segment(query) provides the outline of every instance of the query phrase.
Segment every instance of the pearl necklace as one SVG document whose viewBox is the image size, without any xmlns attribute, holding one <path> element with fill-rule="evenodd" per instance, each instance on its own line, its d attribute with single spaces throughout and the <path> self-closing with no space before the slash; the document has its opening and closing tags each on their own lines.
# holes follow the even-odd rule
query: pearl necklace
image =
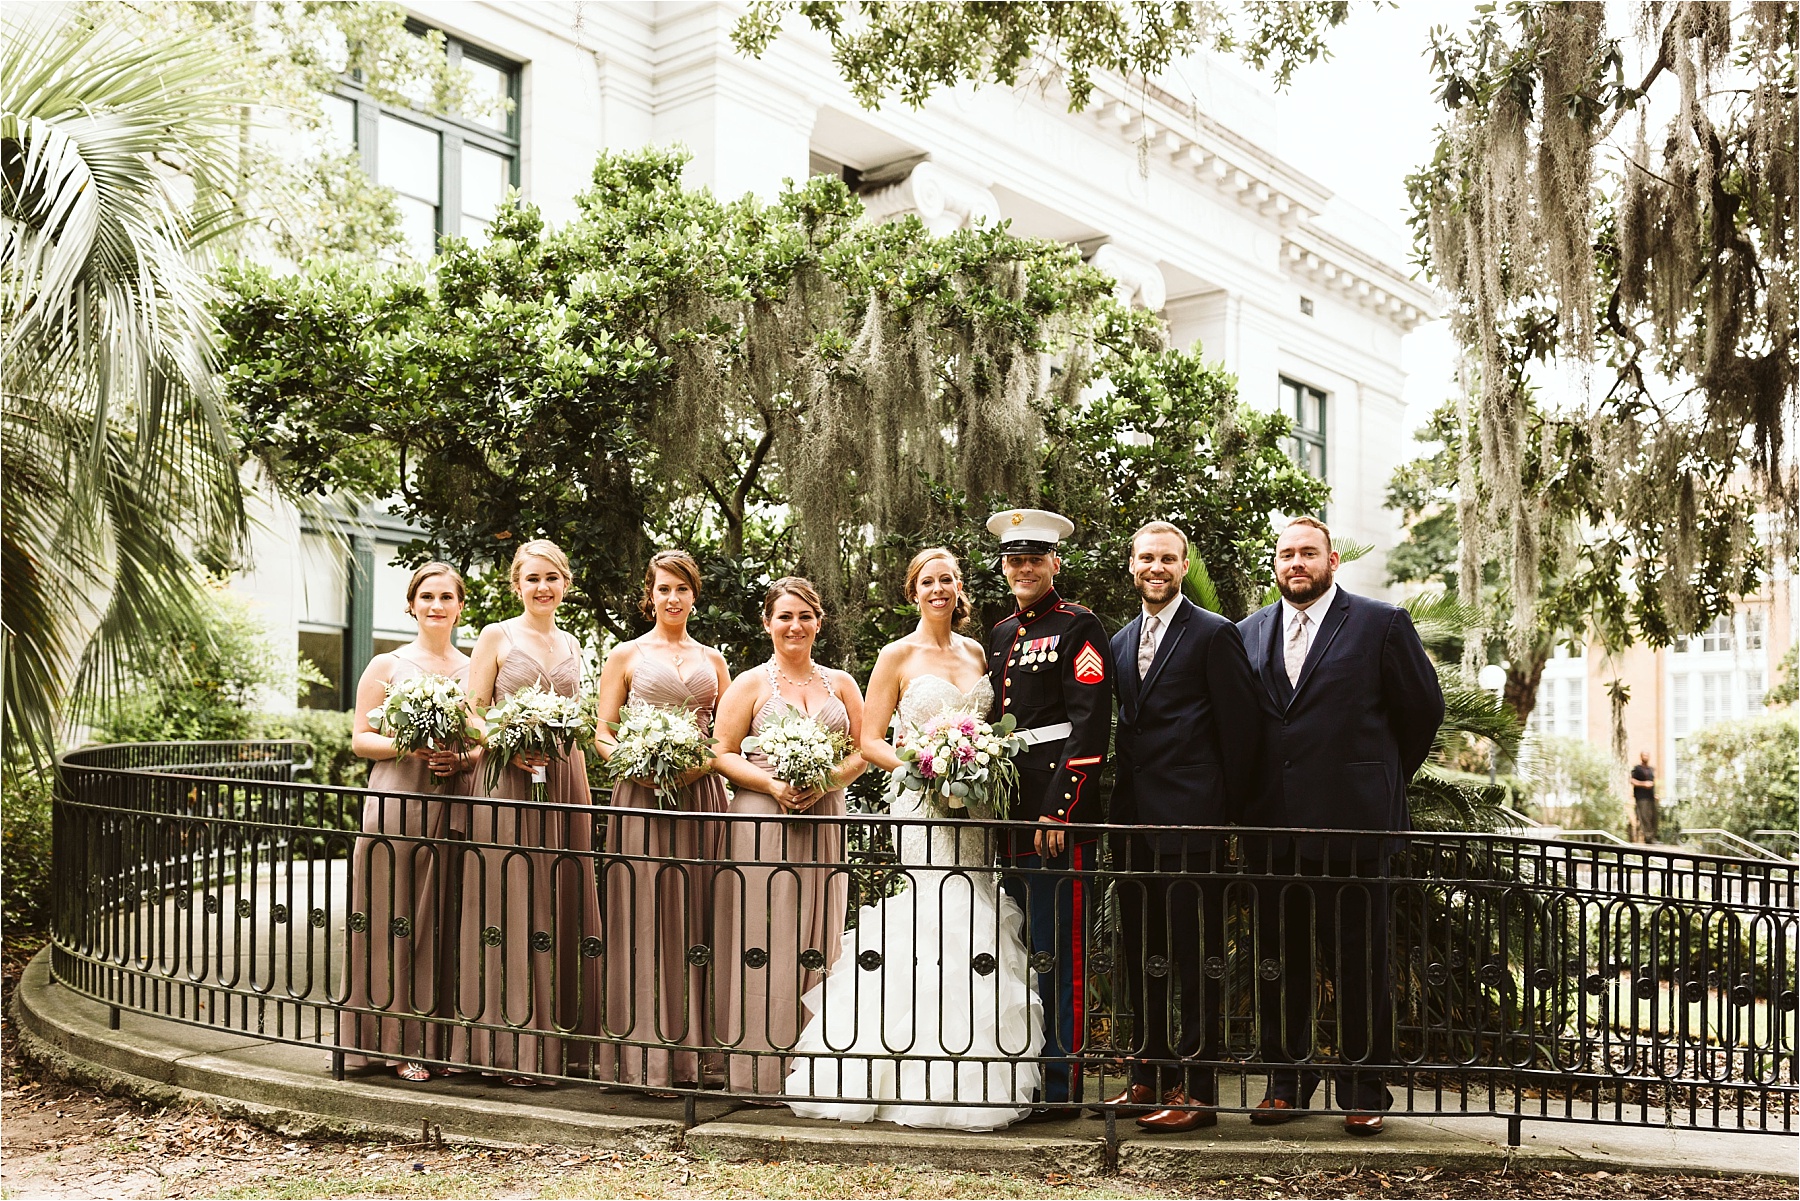
<svg viewBox="0 0 1800 1201">
<path fill-rule="evenodd" d="M 786 682 L 796 689 L 802 692 L 818 678 L 818 669 L 816 663 L 811 663 L 812 670 L 804 681 L 796 681 L 788 677 L 778 666 L 776 660 L 772 658 L 768 663 L 768 667 L 772 680 L 778 679 Z M 777 684 L 775 691 L 780 692 Z"/>
</svg>

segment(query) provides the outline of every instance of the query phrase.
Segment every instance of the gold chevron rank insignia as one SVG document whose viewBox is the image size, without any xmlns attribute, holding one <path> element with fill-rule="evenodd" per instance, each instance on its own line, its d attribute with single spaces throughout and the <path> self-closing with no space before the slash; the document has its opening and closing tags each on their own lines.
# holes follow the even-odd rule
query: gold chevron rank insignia
<svg viewBox="0 0 1800 1201">
<path fill-rule="evenodd" d="M 1098 684 L 1104 680 L 1104 661 L 1091 642 L 1084 644 L 1074 661 L 1074 673 L 1077 681 L 1086 684 Z"/>
</svg>

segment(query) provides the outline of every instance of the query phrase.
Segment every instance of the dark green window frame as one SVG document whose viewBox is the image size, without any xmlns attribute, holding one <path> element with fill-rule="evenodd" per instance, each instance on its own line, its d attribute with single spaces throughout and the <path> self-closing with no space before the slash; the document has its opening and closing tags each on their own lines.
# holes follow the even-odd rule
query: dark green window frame
<svg viewBox="0 0 1800 1201">
<path fill-rule="evenodd" d="M 1288 441 L 1288 453 L 1299 467 L 1323 481 L 1327 480 L 1328 398 L 1326 393 L 1285 376 L 1279 377 L 1282 411 L 1290 418 L 1291 429 Z M 1323 507 L 1318 515 L 1324 520 Z"/>
<path fill-rule="evenodd" d="M 462 153 L 466 144 L 507 159 L 507 183 L 514 188 L 520 184 L 521 75 L 522 65 L 469 45 L 446 34 L 446 53 L 452 67 L 460 67 L 467 58 L 501 71 L 506 83 L 507 98 L 511 101 L 504 132 L 455 116 L 444 116 L 380 102 L 366 92 L 357 78 L 341 76 L 333 93 L 353 105 L 355 142 L 363 169 L 371 179 L 379 179 L 379 134 L 382 115 L 416 125 L 439 135 L 439 197 L 436 207 L 435 240 L 463 234 L 462 179 Z M 425 32 L 421 25 L 414 32 Z"/>
</svg>

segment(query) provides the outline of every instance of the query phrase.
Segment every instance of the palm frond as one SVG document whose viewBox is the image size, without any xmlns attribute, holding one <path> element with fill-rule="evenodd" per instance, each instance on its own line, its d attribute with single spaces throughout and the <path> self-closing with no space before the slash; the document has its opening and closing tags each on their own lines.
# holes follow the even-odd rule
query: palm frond
<svg viewBox="0 0 1800 1201">
<path fill-rule="evenodd" d="M 1481 622 L 1480 608 L 1462 603 L 1452 594 L 1442 590 L 1423 593 L 1406 599 L 1401 603 L 1411 617 L 1422 641 L 1428 646 L 1439 648 L 1462 639 Z"/>
<path fill-rule="evenodd" d="M 1502 825 L 1501 807 L 1507 799 L 1507 788 L 1473 776 L 1428 763 L 1416 773 L 1407 790 L 1408 807 L 1414 829 L 1430 831 L 1494 831 Z"/>
<path fill-rule="evenodd" d="M 1190 566 L 1184 581 L 1184 589 L 1191 600 L 1210 612 L 1221 613 L 1222 607 L 1216 586 L 1202 559 L 1197 555 L 1190 557 Z"/>
<path fill-rule="evenodd" d="M 4 697 L 6 734 L 42 754 L 65 720 L 75 694 L 114 688 L 127 658 L 147 651 L 157 626 L 192 603 L 199 583 L 196 552 L 233 547 L 244 531 L 236 455 L 214 395 L 208 245 L 240 220 L 234 194 L 241 113 L 257 90 L 248 61 L 227 43 L 202 37 L 142 36 L 115 24 L 70 16 L 63 6 L 14 6 L 0 21 L 0 145 L 6 183 L 0 197 L 1 428 L 6 438 L 7 470 L 0 474 L 0 535 L 5 557 Z"/>
<path fill-rule="evenodd" d="M 1439 666 L 1439 679 L 1445 702 L 1445 717 L 1438 730 L 1436 749 L 1447 753 L 1463 749 L 1470 737 L 1492 742 L 1506 759 L 1515 758 L 1522 730 L 1517 718 L 1497 694 L 1469 683 L 1457 666 Z"/>
</svg>

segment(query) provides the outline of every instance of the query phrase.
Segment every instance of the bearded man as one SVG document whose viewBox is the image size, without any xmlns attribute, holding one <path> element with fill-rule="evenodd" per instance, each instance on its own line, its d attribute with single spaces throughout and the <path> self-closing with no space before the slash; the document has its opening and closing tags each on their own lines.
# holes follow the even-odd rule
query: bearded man
<svg viewBox="0 0 1800 1201">
<path fill-rule="evenodd" d="M 1285 1123 L 1306 1107 L 1321 1078 L 1313 1010 L 1319 974 L 1332 981 L 1336 1012 L 1334 1089 L 1349 1134 L 1379 1134 L 1391 1100 L 1381 1072 L 1394 1058 L 1387 865 L 1409 823 L 1406 786 L 1430 751 L 1445 708 L 1439 678 L 1405 609 L 1343 591 L 1334 580 L 1339 561 L 1325 523 L 1303 516 L 1288 523 L 1278 540 L 1273 562 L 1280 599 L 1239 623 L 1245 649 L 1261 681 L 1264 736 L 1260 794 L 1244 824 L 1306 833 L 1244 837 L 1245 870 L 1260 881 L 1257 900 L 1258 1006 L 1262 1057 L 1270 1066 L 1267 1094 L 1250 1118 L 1260 1126 Z"/>
</svg>

